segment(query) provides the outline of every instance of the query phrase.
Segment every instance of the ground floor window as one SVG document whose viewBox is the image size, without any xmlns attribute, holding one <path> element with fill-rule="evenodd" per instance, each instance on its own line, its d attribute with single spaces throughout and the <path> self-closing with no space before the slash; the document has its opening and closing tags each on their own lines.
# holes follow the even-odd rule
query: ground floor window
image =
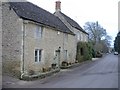
<svg viewBox="0 0 120 90">
<path fill-rule="evenodd" d="M 42 54 L 42 50 L 40 49 L 35 49 L 35 62 L 40 62 L 41 60 Z"/>
</svg>

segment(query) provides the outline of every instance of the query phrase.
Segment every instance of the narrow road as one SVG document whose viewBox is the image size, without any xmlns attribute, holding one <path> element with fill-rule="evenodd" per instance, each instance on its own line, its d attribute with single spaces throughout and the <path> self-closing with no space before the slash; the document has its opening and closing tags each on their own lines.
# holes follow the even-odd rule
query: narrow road
<svg viewBox="0 0 120 90">
<path fill-rule="evenodd" d="M 110 54 L 100 59 L 93 61 L 82 64 L 78 67 L 70 69 L 60 70 L 62 71 L 58 73 L 45 79 L 33 81 L 26 82 L 28 81 L 22 81 L 18 80 L 15 82 L 11 84 L 6 85 L 5 82 L 3 86 L 6 87 L 11 87 L 16 88 L 14 87 L 21 88 L 118 88 L 118 56 L 116 55 Z"/>
</svg>

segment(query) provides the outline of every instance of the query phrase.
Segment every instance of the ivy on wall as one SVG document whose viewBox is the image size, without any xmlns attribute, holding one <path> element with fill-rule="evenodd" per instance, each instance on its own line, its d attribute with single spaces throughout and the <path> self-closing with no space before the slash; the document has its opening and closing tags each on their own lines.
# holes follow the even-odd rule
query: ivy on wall
<svg viewBox="0 0 120 90">
<path fill-rule="evenodd" d="M 93 50 L 92 46 L 93 47 L 91 43 L 89 42 L 78 42 L 77 47 L 77 52 L 76 59 L 78 62 L 82 62 L 87 60 L 91 60 L 92 58 L 92 54 Z"/>
</svg>

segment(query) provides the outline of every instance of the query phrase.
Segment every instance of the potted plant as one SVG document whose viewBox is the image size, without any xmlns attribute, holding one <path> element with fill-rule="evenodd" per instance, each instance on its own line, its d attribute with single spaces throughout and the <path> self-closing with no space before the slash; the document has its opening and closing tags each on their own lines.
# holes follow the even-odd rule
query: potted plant
<svg viewBox="0 0 120 90">
<path fill-rule="evenodd" d="M 68 66 L 68 62 L 64 61 L 62 62 L 62 66 Z"/>
<path fill-rule="evenodd" d="M 54 70 L 55 69 L 57 64 L 56 63 L 52 63 L 54 64 L 51 64 L 51 66 Z"/>
</svg>

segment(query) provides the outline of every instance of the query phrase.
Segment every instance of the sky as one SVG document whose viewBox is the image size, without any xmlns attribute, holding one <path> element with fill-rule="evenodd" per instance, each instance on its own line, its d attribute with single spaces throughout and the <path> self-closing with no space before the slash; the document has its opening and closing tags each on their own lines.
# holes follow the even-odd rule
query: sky
<svg viewBox="0 0 120 90">
<path fill-rule="evenodd" d="M 98 21 L 99 24 L 107 31 L 108 35 L 112 36 L 112 45 L 113 43 L 113 42 L 118 32 L 118 4 L 119 0 L 58 0 L 60 1 L 61 1 L 61 12 L 62 12 L 74 20 L 83 28 L 83 26 L 84 26 L 86 22 L 94 22 Z M 51 13 L 54 13 L 55 11 L 55 3 L 57 0 L 26 0 L 29 1 L 48 11 Z"/>
</svg>

